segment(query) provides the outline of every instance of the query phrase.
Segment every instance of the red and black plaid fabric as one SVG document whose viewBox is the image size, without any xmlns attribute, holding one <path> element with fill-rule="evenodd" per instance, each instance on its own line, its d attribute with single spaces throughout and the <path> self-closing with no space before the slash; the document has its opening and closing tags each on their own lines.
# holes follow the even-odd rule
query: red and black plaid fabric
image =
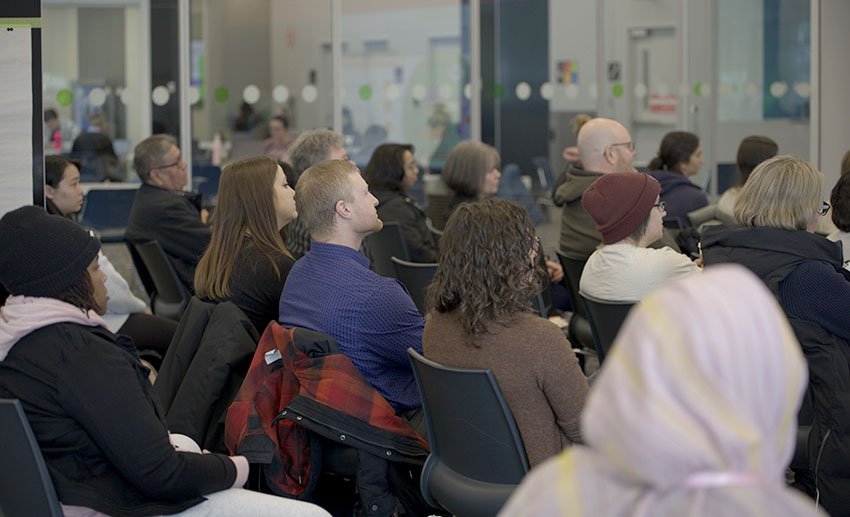
<svg viewBox="0 0 850 517">
<path fill-rule="evenodd" d="M 396 415 L 387 401 L 370 385 L 346 356 L 342 353 L 312 357 L 301 351 L 295 342 L 295 329 L 286 329 L 272 321 L 265 330 L 239 394 L 229 408 L 226 421 L 226 444 L 231 454 L 247 454 L 250 460 L 265 463 L 270 459 L 265 471 L 269 484 L 283 493 L 293 497 L 303 496 L 309 481 L 312 467 L 308 431 L 294 421 L 281 418 L 273 428 L 272 423 L 281 411 L 297 396 L 317 403 L 329 410 L 353 417 L 373 427 L 419 444 L 427 451 L 427 444 L 408 423 Z M 276 348 L 282 359 L 267 365 L 265 355 Z"/>
</svg>

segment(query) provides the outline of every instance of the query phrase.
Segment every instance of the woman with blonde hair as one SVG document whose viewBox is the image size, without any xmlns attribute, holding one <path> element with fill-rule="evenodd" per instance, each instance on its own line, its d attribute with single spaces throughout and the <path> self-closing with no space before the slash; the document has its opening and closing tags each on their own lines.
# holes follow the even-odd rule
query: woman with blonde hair
<svg viewBox="0 0 850 517">
<path fill-rule="evenodd" d="M 743 267 L 726 265 L 673 282 L 652 293 L 631 311 L 617 338 L 588 399 L 580 424 L 586 446 L 577 446 L 531 471 L 500 513 L 505 516 L 742 516 L 792 517 L 821 515 L 813 502 L 785 486 L 784 472 L 794 450 L 798 411 L 807 383 L 806 361 L 781 309 L 763 284 Z"/>
<path fill-rule="evenodd" d="M 200 298 L 216 301 L 232 301 L 245 313 L 261 334 L 269 322 L 277 319 L 280 296 L 286 277 L 294 262 L 282 241 L 279 230 L 297 216 L 293 190 L 288 184 L 282 169 L 273 158 L 262 156 L 236 161 L 226 166 L 221 175 L 217 205 L 212 224 L 211 240 L 195 271 L 195 291 Z"/>
<path fill-rule="evenodd" d="M 483 199 L 496 194 L 499 189 L 499 182 L 501 175 L 499 168 L 501 159 L 497 150 L 488 144 L 476 141 L 466 141 L 458 144 L 453 148 L 446 159 L 442 174 L 444 181 L 454 193 L 446 209 L 444 219 L 447 220 L 457 206 L 463 202 Z"/>
<path fill-rule="evenodd" d="M 489 199 L 478 202 L 460 204 L 448 221 L 440 242 L 440 261 L 427 295 L 427 302 L 430 312 L 422 338 L 424 356 L 447 366 L 492 369 L 519 429 L 531 465 L 535 465 L 556 454 L 569 445 L 580 441 L 579 416 L 588 392 L 588 386 L 574 353 L 563 332 L 554 324 L 529 311 L 529 297 L 539 291 L 543 270 L 538 265 L 539 243 L 529 216 L 521 205 L 500 199 Z"/>
<path fill-rule="evenodd" d="M 735 208 L 735 216 L 740 225 L 708 227 L 704 232 L 702 243 L 704 262 L 707 267 L 724 262 L 734 262 L 746 266 L 765 282 L 785 311 L 807 357 L 811 374 L 814 416 L 808 454 L 816 485 L 809 492 L 813 497 L 818 490 L 825 509 L 833 515 L 850 515 L 850 440 L 850 324 L 850 273 L 843 269 L 843 257 L 840 245 L 814 233 L 821 218 L 829 211 L 830 205 L 822 200 L 824 175 L 804 160 L 786 155 L 780 155 L 767 160 L 756 167 L 741 190 Z"/>
</svg>

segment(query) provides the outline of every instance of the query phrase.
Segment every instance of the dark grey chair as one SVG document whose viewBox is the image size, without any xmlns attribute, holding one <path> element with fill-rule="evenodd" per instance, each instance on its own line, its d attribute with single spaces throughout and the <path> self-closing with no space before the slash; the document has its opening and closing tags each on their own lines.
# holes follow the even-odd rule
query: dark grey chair
<svg viewBox="0 0 850 517">
<path fill-rule="evenodd" d="M 396 278 L 396 270 L 390 258 L 394 256 L 406 261 L 411 260 L 405 238 L 398 223 L 384 223 L 383 227 L 380 231 L 366 237 L 365 242 L 371 256 L 375 272 L 382 276 Z"/>
<path fill-rule="evenodd" d="M 482 517 L 496 515 L 530 468 L 523 443 L 514 419 L 491 370 L 478 370 L 446 367 L 425 358 L 409 347 L 408 352 L 419 391 L 425 416 L 431 450 L 422 471 L 420 486 L 425 500 L 431 505 L 443 508 L 457 517 Z"/>
<path fill-rule="evenodd" d="M 93 188 L 88 191 L 81 211 L 80 220 L 82 226 L 94 230 L 98 235 L 101 241 L 105 243 L 113 243 L 123 241 L 131 210 L 137 189 L 132 187 L 119 189 L 107 189 Z"/>
<path fill-rule="evenodd" d="M 573 314 L 569 322 L 568 337 L 574 347 L 594 348 L 595 344 L 584 306 L 579 291 L 579 283 L 587 258 L 570 257 L 557 250 L 558 259 L 562 266 L 567 283 L 570 298 L 573 309 Z"/>
<path fill-rule="evenodd" d="M 394 256 L 390 258 L 394 264 L 396 271 L 396 277 L 407 289 L 409 293 L 420 313 L 424 316 L 426 309 L 426 304 L 425 299 L 427 286 L 430 284 L 437 269 L 437 263 L 416 263 L 402 260 Z"/>
<path fill-rule="evenodd" d="M 635 302 L 608 301 L 596 299 L 580 293 L 582 300 L 584 304 L 593 336 L 600 365 L 602 364 L 605 356 L 610 349 L 619 330 Z"/>
<path fill-rule="evenodd" d="M 7 517 L 32 516 L 54 516 L 59 517 L 63 515 L 55 489 L 36 440 L 19 401 L 14 399 L 0 399 L 0 466 L 0 515 Z"/>
<path fill-rule="evenodd" d="M 136 243 L 126 242 L 138 274 L 151 301 L 152 312 L 159 316 L 179 321 L 190 299 L 190 295 L 177 274 L 173 266 L 157 241 L 151 241 L 142 243 Z"/>
</svg>

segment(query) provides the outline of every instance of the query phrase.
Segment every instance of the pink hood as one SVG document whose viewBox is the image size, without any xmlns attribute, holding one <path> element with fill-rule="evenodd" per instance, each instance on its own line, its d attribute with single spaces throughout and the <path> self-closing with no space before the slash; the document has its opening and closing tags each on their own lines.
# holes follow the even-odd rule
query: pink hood
<svg viewBox="0 0 850 517">
<path fill-rule="evenodd" d="M 3 361 L 11 349 L 21 338 L 38 329 L 52 324 L 65 322 L 76 323 L 93 327 L 98 326 L 108 328 L 105 322 L 93 309 L 84 314 L 79 308 L 65 302 L 51 298 L 19 296 L 10 296 L 4 306 L 0 307 L 0 361 Z"/>
</svg>

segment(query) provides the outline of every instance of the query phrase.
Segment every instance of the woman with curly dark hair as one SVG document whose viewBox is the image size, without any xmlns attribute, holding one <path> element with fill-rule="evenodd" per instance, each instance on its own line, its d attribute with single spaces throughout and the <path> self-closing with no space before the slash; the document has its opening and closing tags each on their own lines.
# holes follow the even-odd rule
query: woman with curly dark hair
<svg viewBox="0 0 850 517">
<path fill-rule="evenodd" d="M 544 274 L 537 261 L 540 246 L 530 219 L 522 205 L 499 199 L 488 199 L 477 202 L 460 204 L 448 221 L 441 239 L 439 264 L 426 298 L 430 312 L 423 336 L 424 356 L 445 365 L 468 368 L 491 368 L 517 423 L 531 465 L 537 464 L 561 451 L 564 447 L 581 441 L 579 418 L 589 388 L 565 335 L 556 325 L 532 313 L 529 306 L 529 297 L 537 292 Z"/>
</svg>

